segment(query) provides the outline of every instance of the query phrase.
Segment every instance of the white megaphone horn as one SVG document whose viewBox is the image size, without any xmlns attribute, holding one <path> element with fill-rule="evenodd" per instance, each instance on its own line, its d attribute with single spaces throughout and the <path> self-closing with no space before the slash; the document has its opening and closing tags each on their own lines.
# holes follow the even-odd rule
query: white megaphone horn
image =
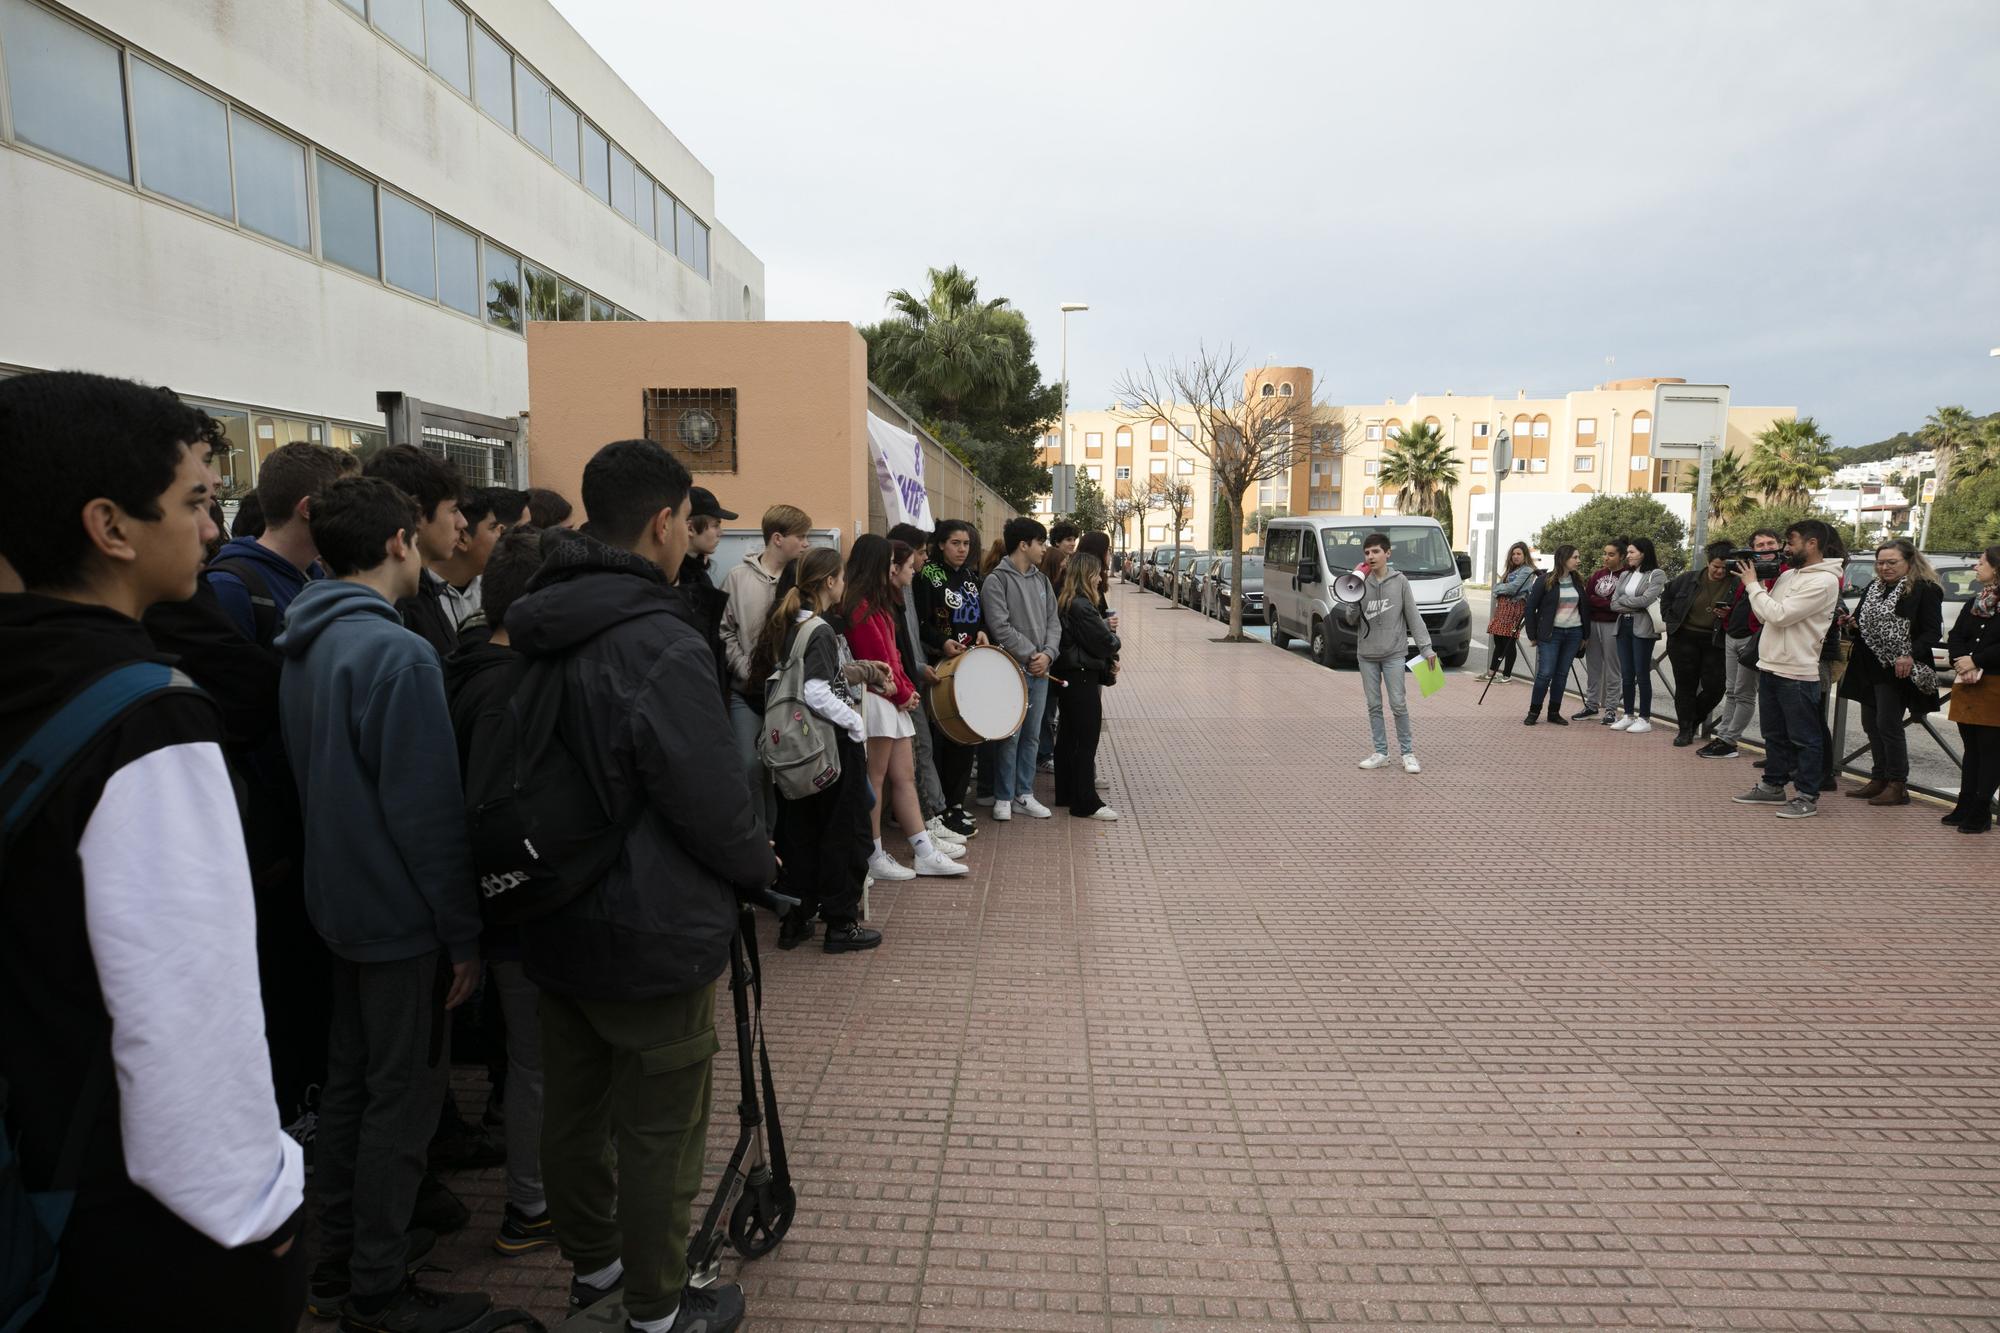
<svg viewBox="0 0 2000 1333">
<path fill-rule="evenodd" d="M 1338 602 L 1351 605 L 1359 604 L 1365 598 L 1366 584 L 1362 577 L 1351 572 L 1340 575 L 1335 579 L 1332 591 L 1334 599 Z"/>
</svg>

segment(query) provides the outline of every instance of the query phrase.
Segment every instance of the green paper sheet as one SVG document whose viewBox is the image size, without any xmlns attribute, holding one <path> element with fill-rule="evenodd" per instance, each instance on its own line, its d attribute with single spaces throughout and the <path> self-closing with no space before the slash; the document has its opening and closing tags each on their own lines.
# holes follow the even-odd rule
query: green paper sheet
<svg viewBox="0 0 2000 1333">
<path fill-rule="evenodd" d="M 1441 665 L 1422 656 L 1418 656 L 1409 661 L 1409 669 L 1414 673 L 1422 697 L 1428 698 L 1442 688 L 1445 683 L 1445 676 Z"/>
</svg>

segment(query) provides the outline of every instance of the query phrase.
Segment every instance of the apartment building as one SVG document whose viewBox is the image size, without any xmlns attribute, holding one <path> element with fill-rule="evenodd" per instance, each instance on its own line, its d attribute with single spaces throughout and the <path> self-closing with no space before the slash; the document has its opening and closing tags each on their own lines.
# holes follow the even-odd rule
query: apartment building
<svg viewBox="0 0 2000 1333">
<path fill-rule="evenodd" d="M 320 440 L 367 452 L 392 438 L 425 444 L 477 482 L 533 478 L 520 426 L 529 401 L 525 328 L 530 321 L 761 320 L 763 264 L 718 221 L 715 177 L 545 0 L 68 0 L 0 0 L 0 249 L 7 285 L 0 307 L 0 372 L 73 367 L 167 384 L 220 417 L 234 447 L 225 467 L 237 489 L 254 484 L 258 460 L 289 440 Z"/>
</svg>

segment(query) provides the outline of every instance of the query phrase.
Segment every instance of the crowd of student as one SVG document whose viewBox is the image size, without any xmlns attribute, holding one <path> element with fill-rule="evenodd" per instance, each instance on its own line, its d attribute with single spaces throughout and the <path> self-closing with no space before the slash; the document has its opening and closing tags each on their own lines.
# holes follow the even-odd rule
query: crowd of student
<svg viewBox="0 0 2000 1333">
<path fill-rule="evenodd" d="M 1751 540 L 1756 559 L 1730 562 L 1730 543 L 1711 543 L 1701 564 L 1669 580 L 1646 537 L 1605 543 L 1598 568 L 1585 575 L 1581 550 L 1558 546 L 1549 571 L 1539 571 L 1527 543 L 1514 543 L 1493 589 L 1489 667 L 1480 680 L 1514 681 L 1519 634 L 1538 648 L 1526 725 L 1590 720 L 1631 735 L 1653 731 L 1652 669 L 1662 643 L 1672 668 L 1677 747 L 1693 747 L 1701 759 L 1733 759 L 1749 723 L 1762 712 L 1763 776 L 1737 803 L 1774 806 L 1779 818 L 1811 818 L 1823 793 L 1838 790 L 1839 761 L 1826 715 L 1834 695 L 1857 702 L 1870 751 L 1870 780 L 1843 794 L 1881 807 L 1910 804 L 1906 724 L 1939 709 L 1946 686 L 1964 751 L 1959 799 L 1941 822 L 1968 834 L 1989 832 L 2000 770 L 2000 625 L 1996 612 L 2000 547 L 1986 549 L 1974 567 L 1975 590 L 1947 634 L 1942 622 L 1943 588 L 1932 564 L 1906 539 L 1887 541 L 1874 551 L 1872 579 L 1852 612 L 1843 608 L 1849 554 L 1832 526 L 1808 519 L 1780 533 L 1760 529 Z M 1562 713 L 1565 685 L 1579 656 L 1585 665 L 1582 708 L 1567 718 Z M 1934 648 L 1945 647 L 1949 670 L 1934 668 Z"/>
<path fill-rule="evenodd" d="M 846 553 L 809 547 L 810 516 L 786 504 L 763 514 L 763 544 L 718 580 L 711 563 L 730 513 L 663 450 L 642 440 L 607 443 L 583 471 L 583 528 L 554 492 L 465 488 L 441 461 L 405 445 L 369 458 L 302 442 L 272 451 L 225 542 L 216 499 L 219 426 L 163 389 L 67 371 L 0 382 L 0 459 L 20 484 L 0 533 L 0 810 L 7 815 L 0 914 L 0 1107 L 20 1171 L 0 1171 L 0 1207 L 70 1198 L 27 1282 L 0 1287 L 0 1317 L 36 1305 L 27 1329 L 290 1329 L 303 1307 L 350 1330 L 443 1333 L 489 1317 L 490 1298 L 415 1280 L 438 1235 L 470 1221 L 440 1173 L 504 1164 L 507 1202 L 494 1247 L 508 1257 L 559 1245 L 577 1307 L 622 1290 L 632 1329 L 725 1332 L 743 1318 L 739 1288 L 687 1286 L 686 1250 L 709 1113 L 714 997 L 744 898 L 773 884 L 800 901 L 779 927 L 784 948 L 823 934 L 831 955 L 880 945 L 862 910 L 871 881 L 963 876 L 974 776 L 995 821 L 1052 815 L 1035 795 L 1039 744 L 1052 735 L 1053 804 L 1108 821 L 1095 768 L 1103 687 L 1116 682 L 1120 645 L 1105 599 L 1105 536 L 1013 518 L 981 568 L 978 533 L 962 520 L 857 537 Z M 532 754 L 548 757 L 611 831 L 588 882 L 524 923 L 491 910 L 516 885 L 487 871 L 471 832 Z M 1016 733 L 973 747 L 932 726 L 927 706 L 941 663 L 988 644 L 1020 665 L 1027 703 Z M 773 773 L 783 686 L 835 737 L 815 790 L 782 791 Z M 482 1126 L 459 1117 L 448 1082 L 455 1025 L 477 1037 L 493 1088 Z M 529 751 L 530 701 L 546 702 L 553 748 Z M 884 843 L 886 814 L 910 849 L 907 863 Z"/>
</svg>

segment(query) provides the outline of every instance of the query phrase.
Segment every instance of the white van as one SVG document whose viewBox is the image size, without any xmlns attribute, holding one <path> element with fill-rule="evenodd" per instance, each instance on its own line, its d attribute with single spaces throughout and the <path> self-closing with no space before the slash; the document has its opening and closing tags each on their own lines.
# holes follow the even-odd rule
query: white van
<svg viewBox="0 0 2000 1333">
<path fill-rule="evenodd" d="M 1332 516 L 1271 519 L 1265 534 L 1265 604 L 1273 642 L 1282 648 L 1295 638 L 1309 642 L 1314 659 L 1328 666 L 1354 663 L 1356 632 L 1341 622 L 1333 595 L 1333 579 L 1360 566 L 1365 537 L 1379 531 L 1391 539 L 1391 566 L 1408 578 L 1436 652 L 1447 668 L 1465 664 L 1471 643 L 1471 615 L 1464 596 L 1463 579 L 1469 576 L 1469 559 L 1455 556 L 1437 521 L 1426 517 L 1383 517 L 1371 519 Z"/>
</svg>

